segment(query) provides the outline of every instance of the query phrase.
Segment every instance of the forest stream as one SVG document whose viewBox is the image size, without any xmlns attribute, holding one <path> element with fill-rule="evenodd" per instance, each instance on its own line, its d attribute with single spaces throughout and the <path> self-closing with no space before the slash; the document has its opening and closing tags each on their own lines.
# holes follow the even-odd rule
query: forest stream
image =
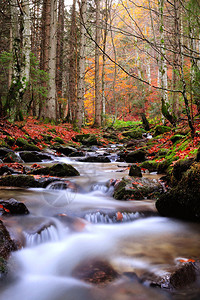
<svg viewBox="0 0 200 300">
<path fill-rule="evenodd" d="M 68 179 L 73 187 L 65 189 L 63 183 L 51 184 L 46 189 L 38 188 L 21 189 L 17 188 L 0 188 L 0 199 L 14 198 L 24 203 L 30 211 L 30 215 L 22 216 L 1 217 L 12 236 L 22 240 L 25 247 L 13 253 L 9 260 L 9 270 L 7 278 L 0 285 L 0 300 L 79 300 L 111 299 L 115 300 L 144 299 L 200 299 L 200 288 L 183 288 L 169 292 L 163 284 L 162 289 L 149 287 L 148 280 L 140 281 L 147 274 L 167 277 L 169 269 L 174 267 L 177 262 L 189 257 L 200 258 L 200 229 L 198 224 L 176 220 L 159 216 L 155 208 L 154 200 L 126 201 L 120 201 L 113 198 L 113 186 L 107 184 L 111 180 L 117 180 L 128 174 L 126 163 L 115 162 L 107 163 L 85 163 L 64 157 L 55 160 L 72 164 L 82 175 Z M 156 174 L 144 175 L 154 178 Z"/>
</svg>

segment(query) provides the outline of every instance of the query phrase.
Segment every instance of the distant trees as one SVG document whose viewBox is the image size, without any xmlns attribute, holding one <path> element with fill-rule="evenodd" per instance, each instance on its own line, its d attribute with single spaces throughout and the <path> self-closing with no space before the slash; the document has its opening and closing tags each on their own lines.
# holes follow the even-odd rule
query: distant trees
<svg viewBox="0 0 200 300">
<path fill-rule="evenodd" d="M 115 2 L 108 0 L 74 0 L 70 9 L 66 9 L 64 0 L 2 0 L 0 4 L 0 22 L 1 26 L 0 43 L 1 80 L 0 87 L 0 99 L 1 115 L 14 117 L 17 121 L 28 113 L 47 120 L 68 120 L 80 128 L 87 121 L 97 126 L 106 125 L 106 118 L 130 116 L 135 117 L 141 114 L 159 117 L 164 121 L 170 121 L 174 126 L 181 116 L 186 116 L 192 132 L 194 133 L 193 122 L 193 115 L 200 112 L 200 40 L 200 6 L 198 1 L 192 0 L 153 1 L 149 0 L 131 0 Z"/>
</svg>

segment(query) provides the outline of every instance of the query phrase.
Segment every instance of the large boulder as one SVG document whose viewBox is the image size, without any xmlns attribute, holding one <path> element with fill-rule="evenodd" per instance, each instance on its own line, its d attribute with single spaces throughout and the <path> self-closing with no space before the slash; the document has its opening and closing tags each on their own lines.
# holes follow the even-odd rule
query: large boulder
<svg viewBox="0 0 200 300">
<path fill-rule="evenodd" d="M 16 141 L 16 145 L 19 147 L 15 150 L 24 151 L 40 151 L 40 148 L 35 145 L 32 143 L 30 143 L 26 140 L 22 138 L 18 138 Z"/>
<path fill-rule="evenodd" d="M 39 175 L 47 175 L 60 177 L 71 176 L 77 176 L 81 175 L 79 173 L 72 165 L 63 163 L 60 163 L 56 164 L 52 165 L 54 166 L 38 168 L 34 170 L 31 171 L 30 174 Z"/>
<path fill-rule="evenodd" d="M 142 149 L 137 149 L 139 150 L 132 151 L 127 153 L 124 158 L 126 162 L 131 163 L 142 162 L 146 160 L 146 151 Z"/>
<path fill-rule="evenodd" d="M 144 178 L 139 178 L 130 179 L 125 177 L 115 185 L 114 192 L 114 198 L 118 200 L 142 200 L 145 198 L 152 198 L 150 199 L 157 197 L 163 190 L 162 186 L 159 181 L 155 179 L 151 179 L 143 177 Z"/>
<path fill-rule="evenodd" d="M 164 216 L 173 217 L 195 221 L 200 222 L 200 203 L 199 199 L 200 185 L 200 163 L 195 163 L 183 176 L 176 186 L 174 187 L 166 193 L 160 196 L 156 203 L 156 207 L 159 213 Z"/>
<path fill-rule="evenodd" d="M 0 178 L 0 186 L 5 186 L 22 187 L 42 187 L 42 185 L 36 180 L 35 180 L 33 176 L 21 175 L 8 175 Z"/>
<path fill-rule="evenodd" d="M 42 162 L 41 158 L 38 156 L 37 152 L 33 151 L 22 151 L 21 153 L 20 151 L 20 156 L 23 161 L 27 163 L 28 162 Z"/>
</svg>

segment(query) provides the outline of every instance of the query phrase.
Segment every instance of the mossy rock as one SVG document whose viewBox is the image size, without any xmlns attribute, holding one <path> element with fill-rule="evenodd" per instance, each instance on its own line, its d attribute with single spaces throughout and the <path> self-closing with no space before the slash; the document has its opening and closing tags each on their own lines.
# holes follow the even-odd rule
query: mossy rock
<svg viewBox="0 0 200 300">
<path fill-rule="evenodd" d="M 154 136 L 157 136 L 163 134 L 167 132 L 170 132 L 171 130 L 171 128 L 167 126 L 161 125 L 157 125 L 154 130 Z"/>
<path fill-rule="evenodd" d="M 138 166 L 134 164 L 135 165 L 131 165 L 129 172 L 129 176 L 138 177 L 142 177 L 142 175 L 141 168 Z"/>
<path fill-rule="evenodd" d="M 3 162 L 8 163 L 12 163 L 14 162 L 21 163 L 25 162 L 19 157 L 21 156 L 19 156 L 14 152 L 10 152 L 6 154 L 3 160 Z"/>
<path fill-rule="evenodd" d="M 114 193 L 114 198 L 118 200 L 143 200 L 144 198 L 148 198 L 152 199 L 156 197 L 162 193 L 163 191 L 161 184 L 156 180 L 151 179 L 143 177 L 141 178 L 138 177 L 136 182 L 134 179 L 130 179 L 124 178 L 115 186 Z"/>
<path fill-rule="evenodd" d="M 95 145 L 100 145 L 100 144 L 97 139 L 97 137 L 93 134 L 79 134 L 77 135 L 73 138 L 72 138 L 75 142 L 79 142 L 83 144 L 84 145 L 90 146 Z"/>
<path fill-rule="evenodd" d="M 122 132 L 122 135 L 129 138 L 134 139 L 142 139 L 142 133 L 146 132 L 142 130 L 130 130 L 132 131 L 128 131 Z"/>
<path fill-rule="evenodd" d="M 159 174 L 163 174 L 167 173 L 169 168 L 171 164 L 171 161 L 166 159 L 158 163 L 157 172 Z"/>
<path fill-rule="evenodd" d="M 8 148 L 4 147 L 0 147 L 0 157 L 3 158 L 9 153 L 14 153 L 14 151 Z"/>
<path fill-rule="evenodd" d="M 11 146 L 7 145 L 9 144 L 4 141 L 6 140 L 0 139 L 0 145 L 1 149 L 3 147 L 9 148 Z"/>
<path fill-rule="evenodd" d="M 79 173 L 72 165 L 63 163 L 58 163 L 60 164 L 54 164 L 53 166 L 41 168 L 36 169 L 32 171 L 31 170 L 31 174 L 40 175 L 47 175 L 61 177 L 75 176 L 79 176 L 80 175 Z"/>
<path fill-rule="evenodd" d="M 62 138 L 58 137 L 57 137 L 53 139 L 53 143 L 54 142 L 61 144 L 65 144 L 64 140 Z"/>
<path fill-rule="evenodd" d="M 194 221 L 200 222 L 200 203 L 199 199 L 200 183 L 200 162 L 192 165 L 190 169 L 186 172 L 176 186 L 166 193 L 162 195 L 156 203 L 156 207 L 158 211 L 161 215 L 169 217 L 174 217 Z"/>
<path fill-rule="evenodd" d="M 171 184 L 175 186 L 182 178 L 185 172 L 189 169 L 190 169 L 191 165 L 194 163 L 194 159 L 190 158 L 192 159 L 188 159 L 178 160 L 174 165 L 171 174 Z"/>
<path fill-rule="evenodd" d="M 177 134 L 173 136 L 169 139 L 172 141 L 173 145 L 174 144 L 178 141 L 179 141 L 184 138 L 184 136 L 179 134 Z"/>
<path fill-rule="evenodd" d="M 54 138 L 50 135 L 46 134 L 41 134 L 43 138 L 43 141 L 48 143 L 52 141 L 51 140 Z"/>
<path fill-rule="evenodd" d="M 147 161 L 145 161 L 140 164 L 140 168 L 142 168 L 146 169 L 150 172 L 157 172 L 158 166 L 158 162 L 151 160 Z"/>
<path fill-rule="evenodd" d="M 157 159 L 158 157 L 161 158 L 166 157 L 169 153 L 170 150 L 165 148 L 160 148 L 162 149 L 159 149 L 155 156 Z"/>
<path fill-rule="evenodd" d="M 20 156 L 23 161 L 27 163 L 30 162 L 42 162 L 42 160 L 37 153 L 38 152 L 26 151 L 22 151 L 24 152 L 20 152 Z"/>
<path fill-rule="evenodd" d="M 35 180 L 33 176 L 23 175 L 8 175 L 0 178 L 0 186 L 5 186 L 22 187 L 26 187 L 24 188 L 31 187 L 42 187 L 42 186 L 39 182 Z"/>
<path fill-rule="evenodd" d="M 131 163 L 142 162 L 146 160 L 146 151 L 142 149 L 138 149 L 138 150 L 133 151 L 126 154 L 124 159 L 125 159 L 126 162 Z"/>
<path fill-rule="evenodd" d="M 15 143 L 15 139 L 9 136 L 7 136 L 6 139 L 6 143 L 10 146 L 12 147 Z"/>
<path fill-rule="evenodd" d="M 16 145 L 20 148 L 15 149 L 18 151 L 40 151 L 40 148 L 33 144 L 28 142 L 28 141 L 22 138 L 18 138 L 16 141 Z"/>
<path fill-rule="evenodd" d="M 55 128 L 52 128 L 48 129 L 48 132 L 50 132 L 54 134 L 57 134 L 57 132 Z"/>
<path fill-rule="evenodd" d="M 67 156 L 68 156 L 72 153 L 77 151 L 76 148 L 70 147 L 72 146 L 67 146 L 63 145 L 63 146 L 59 144 L 55 144 L 50 147 L 50 148 L 57 151 L 58 152 L 63 154 Z"/>
</svg>

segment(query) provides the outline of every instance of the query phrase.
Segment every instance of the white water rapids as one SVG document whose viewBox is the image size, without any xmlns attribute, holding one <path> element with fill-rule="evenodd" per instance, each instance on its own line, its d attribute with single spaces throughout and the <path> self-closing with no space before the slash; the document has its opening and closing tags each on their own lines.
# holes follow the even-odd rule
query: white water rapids
<svg viewBox="0 0 200 300">
<path fill-rule="evenodd" d="M 83 192 L 70 190 L 40 189 L 19 190 L 15 189 L 6 190 L 6 196 L 25 202 L 31 214 L 25 217 L 14 217 L 7 221 L 7 225 L 10 231 L 14 235 L 20 231 L 26 240 L 24 248 L 12 254 L 9 263 L 9 271 L 8 279 L 0 285 L 0 300 L 85 300 L 108 299 L 125 300 L 171 299 L 169 295 L 148 288 L 137 282 L 133 282 L 123 274 L 133 272 L 140 276 L 146 272 L 150 272 L 159 275 L 166 274 L 168 266 L 173 266 L 177 257 L 198 257 L 200 253 L 200 231 L 197 225 L 157 216 L 144 217 L 143 211 L 155 212 L 153 201 L 118 201 L 113 199 L 108 188 L 103 183 L 108 174 L 111 179 L 120 175 L 113 172 L 114 167 L 109 174 L 109 165 L 102 165 L 97 168 L 94 178 L 90 178 L 89 186 L 92 186 L 94 179 L 99 178 L 100 183 L 95 185 L 89 192 L 83 177 L 79 177 L 78 182 L 82 184 Z M 91 283 L 84 282 L 74 275 L 74 270 L 82 264 L 91 260 L 100 260 L 108 262 L 119 274 L 119 278 L 107 285 L 99 287 Z M 117 212 L 122 212 L 123 222 L 117 219 Z M 1 189 L 0 194 L 1 199 L 5 194 L 5 190 Z M 84 167 L 80 163 L 80 170 Z"/>
</svg>

